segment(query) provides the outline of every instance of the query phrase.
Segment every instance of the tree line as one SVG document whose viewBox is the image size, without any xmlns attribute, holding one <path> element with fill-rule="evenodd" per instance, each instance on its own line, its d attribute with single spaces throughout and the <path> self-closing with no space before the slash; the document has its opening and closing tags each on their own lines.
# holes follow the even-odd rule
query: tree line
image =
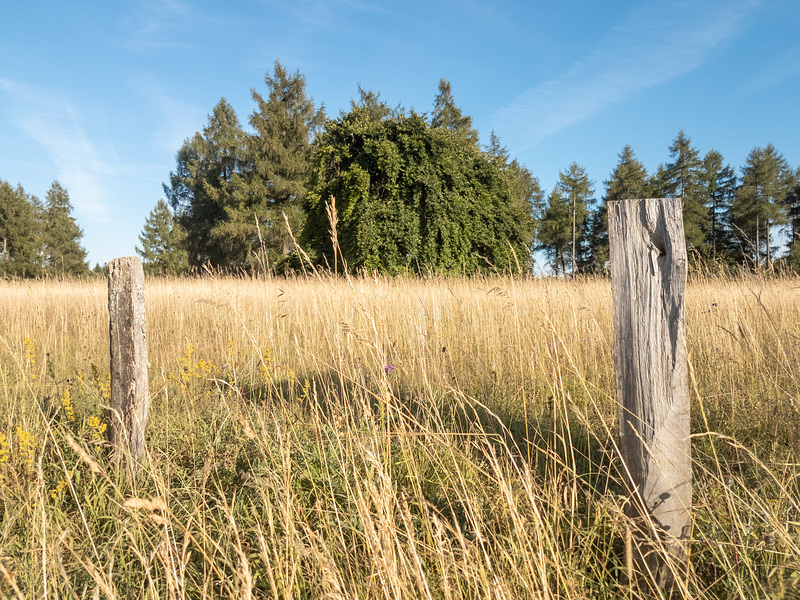
<svg viewBox="0 0 800 600">
<path fill-rule="evenodd" d="M 679 197 L 683 200 L 685 235 L 692 260 L 713 266 L 771 268 L 778 262 L 800 271 L 800 175 L 771 144 L 753 148 L 738 174 L 716 149 L 702 156 L 682 130 L 668 146 L 668 160 L 650 174 L 627 145 L 600 193 L 584 167 L 574 162 L 561 172 L 553 189 L 546 193 L 530 170 L 512 157 L 493 131 L 487 144 L 481 145 L 471 119 L 456 105 L 450 83 L 441 79 L 430 114 L 387 104 L 378 93 L 360 87 L 348 109 L 331 118 L 307 95 L 305 78 L 300 72 L 290 73 L 277 61 L 265 78 L 267 94 L 250 90 L 255 106 L 245 127 L 224 97 L 213 109 L 205 126 L 182 144 L 161 198 L 147 217 L 136 248 L 150 274 L 179 274 L 206 266 L 231 271 L 297 271 L 314 266 L 341 272 L 344 268 L 389 273 L 475 273 L 501 270 L 530 271 L 535 257 L 543 257 L 553 274 L 602 273 L 608 268 L 607 202 L 631 198 Z M 77 274 L 88 270 L 66 191 L 56 181 L 44 203 L 0 181 L 0 273 L 28 276 L 59 272 Z"/>
<path fill-rule="evenodd" d="M 0 178 L 0 276 L 14 277 L 67 276 L 82 276 L 90 273 L 85 250 L 80 243 L 83 233 L 76 223 L 71 213 L 73 208 L 67 191 L 58 181 L 54 181 L 48 191 L 44 202 L 34 195 L 26 193 L 21 184 L 15 187 Z"/>
<path fill-rule="evenodd" d="M 144 260 L 162 273 L 208 264 L 228 269 L 301 269 L 304 259 L 335 271 L 347 267 L 392 273 L 411 272 L 467 273 L 508 269 L 530 269 L 533 256 L 544 256 L 552 273 L 604 272 L 608 268 L 607 202 L 629 198 L 678 197 L 683 199 L 686 239 L 693 260 L 713 265 L 772 267 L 777 260 L 800 269 L 800 175 L 771 144 L 753 148 L 738 174 L 716 149 L 702 156 L 682 130 L 668 146 L 668 161 L 649 174 L 629 145 L 623 148 L 599 198 L 585 168 L 575 162 L 559 173 L 557 185 L 546 194 L 535 175 L 513 158 L 492 131 L 489 143 L 481 146 L 471 120 L 456 105 L 449 82 L 441 79 L 430 115 L 387 105 L 378 93 L 360 88 L 349 109 L 330 119 L 306 94 L 304 78 L 299 72 L 290 75 L 277 61 L 273 73 L 266 76 L 267 98 L 252 90 L 255 108 L 249 119 L 250 131 L 245 131 L 231 107 L 223 98 L 214 109 L 205 127 L 182 145 L 165 191 L 169 204 L 161 201 L 149 216 L 142 238 Z"/>
</svg>

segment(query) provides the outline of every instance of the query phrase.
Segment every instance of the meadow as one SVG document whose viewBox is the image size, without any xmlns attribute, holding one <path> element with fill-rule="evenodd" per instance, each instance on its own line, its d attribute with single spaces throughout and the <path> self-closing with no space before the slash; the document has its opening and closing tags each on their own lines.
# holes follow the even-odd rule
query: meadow
<svg viewBox="0 0 800 600">
<path fill-rule="evenodd" d="M 136 478 L 108 444 L 109 364 L 107 294 L 105 281 L 0 281 L 0 597 L 87 598 L 530 598 L 553 599 L 653 597 L 646 575 L 629 578 L 627 502 L 618 458 L 610 281 L 516 278 L 232 278 L 208 276 L 195 279 L 147 279 L 146 290 L 151 399 L 146 458 Z M 695 517 L 688 582 L 672 592 L 682 598 L 799 598 L 800 587 L 800 279 L 789 276 L 694 277 L 687 287 L 687 334 L 691 379 Z"/>
</svg>

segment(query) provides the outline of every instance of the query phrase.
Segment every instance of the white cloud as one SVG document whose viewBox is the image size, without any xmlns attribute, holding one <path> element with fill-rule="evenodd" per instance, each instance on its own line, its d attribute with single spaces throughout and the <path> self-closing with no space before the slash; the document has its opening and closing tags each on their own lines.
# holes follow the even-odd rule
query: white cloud
<svg viewBox="0 0 800 600">
<path fill-rule="evenodd" d="M 4 92 L 6 97 L 4 104 L 12 123 L 34 141 L 43 147 L 55 167 L 55 176 L 69 192 L 71 202 L 77 211 L 93 221 L 104 221 L 108 219 L 107 194 L 102 180 L 112 169 L 100 158 L 100 154 L 92 143 L 82 125 L 79 112 L 63 95 L 55 91 L 0 77 L 0 92 Z"/>
<path fill-rule="evenodd" d="M 149 76 L 143 75 L 131 80 L 130 87 L 143 97 L 159 117 L 155 124 L 154 131 L 151 138 L 151 142 L 156 152 L 174 156 L 185 140 L 201 129 L 206 123 L 211 107 L 201 108 L 196 105 L 170 95 Z"/>
<path fill-rule="evenodd" d="M 492 115 L 495 130 L 519 151 L 532 146 L 563 129 L 577 123 L 603 108 L 625 100 L 649 88 L 663 83 L 696 69 L 704 63 L 713 49 L 732 37 L 744 27 L 746 18 L 760 5 L 760 0 L 708 0 L 694 1 L 678 0 L 656 1 L 633 10 L 628 18 L 612 29 L 591 52 L 562 75 L 528 90 Z"/>
</svg>

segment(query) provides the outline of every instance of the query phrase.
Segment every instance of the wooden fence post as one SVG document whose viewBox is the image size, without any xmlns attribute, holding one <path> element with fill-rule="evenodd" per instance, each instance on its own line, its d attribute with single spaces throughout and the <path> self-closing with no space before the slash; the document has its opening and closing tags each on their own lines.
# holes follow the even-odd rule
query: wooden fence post
<svg viewBox="0 0 800 600">
<path fill-rule="evenodd" d="M 144 291 L 144 275 L 141 261 L 137 256 L 113 259 L 109 264 L 109 285 L 108 289 L 110 329 L 111 377 L 111 438 L 120 453 L 129 455 L 132 460 L 132 468 L 135 475 L 140 460 L 144 453 L 144 435 L 147 422 L 149 403 L 148 362 L 147 354 Z"/>
<path fill-rule="evenodd" d="M 631 496 L 630 513 L 636 520 L 635 538 L 638 548 L 633 557 L 641 572 L 647 570 L 663 590 L 684 578 L 691 527 L 692 480 L 688 370 L 685 343 L 685 292 L 687 269 L 687 256 L 680 199 L 645 199 L 608 202 L 608 221 L 612 282 L 616 387 L 619 408 L 620 448 Z"/>
</svg>

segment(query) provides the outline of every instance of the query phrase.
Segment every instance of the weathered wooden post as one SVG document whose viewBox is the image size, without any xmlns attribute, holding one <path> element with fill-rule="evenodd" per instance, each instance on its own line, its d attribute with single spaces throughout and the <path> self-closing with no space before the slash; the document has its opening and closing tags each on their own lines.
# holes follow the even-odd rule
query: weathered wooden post
<svg viewBox="0 0 800 600">
<path fill-rule="evenodd" d="M 129 454 L 132 460 L 132 468 L 135 475 L 140 460 L 144 453 L 144 435 L 147 422 L 149 403 L 148 362 L 147 354 L 144 291 L 144 276 L 141 260 L 135 257 L 113 259 L 109 264 L 109 285 L 108 290 L 110 326 L 111 373 L 111 439 L 121 454 Z"/>
<path fill-rule="evenodd" d="M 691 532 L 692 479 L 688 371 L 685 343 L 685 290 L 687 270 L 687 257 L 680 199 L 646 199 L 608 202 L 608 217 L 613 301 L 616 386 L 619 407 L 620 447 L 631 496 L 631 514 L 637 521 L 635 538 L 640 543 L 634 557 L 640 571 L 648 571 L 662 589 L 672 586 L 676 578 L 684 578 Z"/>
</svg>

